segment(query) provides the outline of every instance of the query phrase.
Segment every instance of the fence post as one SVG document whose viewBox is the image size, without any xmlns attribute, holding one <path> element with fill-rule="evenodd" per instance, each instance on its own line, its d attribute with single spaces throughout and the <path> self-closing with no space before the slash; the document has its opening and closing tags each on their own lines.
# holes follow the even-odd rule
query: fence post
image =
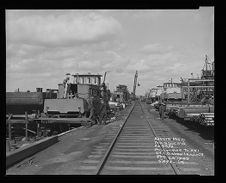
<svg viewBox="0 0 226 183">
<path fill-rule="evenodd" d="M 8 129 L 9 141 L 11 141 L 11 122 L 9 120 L 8 125 Z"/>
<path fill-rule="evenodd" d="M 37 135 L 39 138 L 40 134 L 40 125 L 38 121 L 36 121 L 37 125 Z"/>
<path fill-rule="evenodd" d="M 11 141 L 11 124 L 10 120 L 12 116 L 12 114 L 9 114 L 8 121 L 8 131 L 9 141 Z"/>
<path fill-rule="evenodd" d="M 11 151 L 11 147 L 10 142 L 8 138 L 6 138 L 6 153 L 8 149 L 8 151 Z"/>
<path fill-rule="evenodd" d="M 12 114 L 9 114 L 8 121 L 8 140 L 7 144 L 8 142 L 9 152 L 11 149 L 11 124 L 10 120 L 12 116 Z"/>
<path fill-rule="evenodd" d="M 28 125 L 28 116 L 26 111 L 25 113 L 25 137 L 27 142 L 28 138 L 27 129 Z"/>
</svg>

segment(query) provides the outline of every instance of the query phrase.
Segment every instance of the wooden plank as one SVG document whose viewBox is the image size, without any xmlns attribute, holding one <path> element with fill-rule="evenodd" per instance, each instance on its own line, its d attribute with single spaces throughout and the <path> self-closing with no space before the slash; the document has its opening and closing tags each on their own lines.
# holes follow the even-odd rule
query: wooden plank
<svg viewBox="0 0 226 183">
<path fill-rule="evenodd" d="M 134 161 L 120 160 L 111 160 L 113 161 L 109 161 L 109 163 L 116 164 L 140 164 L 138 165 L 145 164 L 159 164 L 159 162 L 157 161 Z"/>
<path fill-rule="evenodd" d="M 27 132 L 28 131 L 34 134 L 38 134 L 37 133 L 27 128 Z M 22 128 L 25 129 L 26 131 L 26 128 Z"/>
<path fill-rule="evenodd" d="M 214 86 L 182 86 L 182 88 L 214 88 Z"/>
<path fill-rule="evenodd" d="M 37 121 L 47 121 L 47 123 L 64 123 L 69 124 L 67 123 L 76 124 L 81 124 L 82 121 L 90 121 L 90 119 L 88 118 L 78 118 L 80 119 L 72 118 L 44 118 L 40 119 L 40 118 L 38 119 L 28 119 L 29 122 L 36 120 Z M 27 122 L 23 119 L 24 120 L 16 119 L 12 119 L 10 120 L 6 120 L 6 124 L 10 123 L 13 124 L 24 124 Z"/>
<path fill-rule="evenodd" d="M 6 168 L 7 168 L 13 165 L 18 162 L 22 161 L 23 159 L 27 158 L 36 153 L 44 149 L 57 142 L 58 140 L 58 136 L 51 136 L 53 137 L 48 137 L 42 140 L 36 142 L 27 146 L 23 147 L 20 148 L 14 151 L 7 153 L 6 154 Z"/>
<path fill-rule="evenodd" d="M 112 153 L 114 155 L 148 155 L 146 156 L 151 155 L 156 155 L 156 152 L 125 152 L 127 151 L 121 152 L 117 151 Z"/>
<path fill-rule="evenodd" d="M 122 158 L 138 158 L 147 159 L 145 158 L 150 159 L 156 159 L 156 155 L 148 155 L 140 156 L 142 155 L 137 156 L 129 155 L 111 155 L 111 157 Z"/>
<path fill-rule="evenodd" d="M 128 167 L 112 166 L 106 166 L 105 169 L 112 170 L 116 170 L 120 171 L 120 170 L 135 171 L 162 171 L 171 170 L 171 168 L 169 167 L 160 167 L 162 168 L 156 167 Z"/>
<path fill-rule="evenodd" d="M 209 82 L 213 82 L 214 80 L 201 79 L 190 78 L 189 80 L 196 81 L 202 81 L 200 82 L 204 81 Z"/>
<path fill-rule="evenodd" d="M 15 114 L 11 117 L 15 118 L 19 118 L 26 119 L 24 118 L 27 116 L 23 114 L 20 115 L 16 114 L 15 116 Z M 34 115 L 30 114 L 27 115 L 29 117 L 27 118 L 35 118 Z M 6 118 L 7 118 L 11 115 L 6 114 Z"/>
<path fill-rule="evenodd" d="M 77 123 L 75 122 L 80 123 L 82 122 L 80 121 L 91 121 L 91 119 L 89 118 L 38 118 L 37 120 L 52 122 L 56 123 L 57 122 L 73 123 Z"/>
<path fill-rule="evenodd" d="M 8 123 L 15 124 L 24 124 L 27 122 L 23 119 L 24 120 L 18 120 L 12 119 L 10 120 L 6 120 L 6 124 L 10 124 Z M 27 120 L 30 121 L 32 120 Z"/>
</svg>

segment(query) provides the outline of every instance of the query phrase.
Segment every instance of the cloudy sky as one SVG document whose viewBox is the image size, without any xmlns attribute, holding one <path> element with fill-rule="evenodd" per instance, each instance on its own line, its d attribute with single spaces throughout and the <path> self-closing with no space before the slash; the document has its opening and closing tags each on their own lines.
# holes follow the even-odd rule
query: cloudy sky
<svg viewBox="0 0 226 183">
<path fill-rule="evenodd" d="M 34 92 L 36 87 L 42 87 L 44 90 L 48 88 L 57 88 L 57 84 L 62 82 L 66 73 L 96 73 L 103 74 L 107 71 L 106 81 L 109 85 L 112 92 L 118 84 L 126 84 L 131 92 L 132 91 L 134 75 L 136 70 L 138 70 L 138 80 L 140 85 L 137 89 L 137 94 L 144 94 L 148 89 L 167 81 L 171 78 L 175 81 L 179 81 L 180 77 L 190 77 L 191 71 L 195 76 L 199 75 L 204 63 L 206 53 L 212 62 L 214 59 L 214 7 L 202 7 L 197 10 L 104 10 L 6 10 L 6 91 L 13 91 L 18 88 L 23 91 L 29 90 Z"/>
</svg>

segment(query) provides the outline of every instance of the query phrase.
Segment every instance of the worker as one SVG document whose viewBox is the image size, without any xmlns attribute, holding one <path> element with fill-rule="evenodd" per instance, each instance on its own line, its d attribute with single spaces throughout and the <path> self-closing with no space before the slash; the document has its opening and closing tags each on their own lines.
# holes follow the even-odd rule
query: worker
<svg viewBox="0 0 226 183">
<path fill-rule="evenodd" d="M 214 96 L 211 96 L 209 100 L 209 104 L 214 105 Z"/>
<path fill-rule="evenodd" d="M 160 119 L 162 119 L 163 121 L 164 117 L 164 113 L 166 110 L 166 105 L 162 102 L 161 101 L 159 109 Z"/>
<path fill-rule="evenodd" d="M 203 99 L 202 97 L 201 104 L 203 105 L 207 104 L 209 99 L 208 95 L 207 97 L 206 95 Z"/>
<path fill-rule="evenodd" d="M 89 100 L 88 101 L 90 113 L 89 114 L 89 118 L 92 119 L 94 115 L 94 97 L 91 96 Z"/>
<path fill-rule="evenodd" d="M 101 119 L 100 123 L 102 124 L 106 124 L 106 116 L 109 109 L 110 111 L 109 102 L 108 104 L 109 99 L 107 91 L 107 88 L 104 82 L 102 85 L 102 94 L 103 106 L 101 112 Z"/>
</svg>

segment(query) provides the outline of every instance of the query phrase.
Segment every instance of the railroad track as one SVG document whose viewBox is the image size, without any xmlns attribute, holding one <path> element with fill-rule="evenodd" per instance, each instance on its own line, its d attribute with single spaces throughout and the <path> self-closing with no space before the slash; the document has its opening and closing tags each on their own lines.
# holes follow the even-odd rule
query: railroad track
<svg viewBox="0 0 226 183">
<path fill-rule="evenodd" d="M 134 106 L 133 110 L 122 128 L 120 130 L 104 157 L 97 170 L 97 174 L 178 174 L 178 170 L 174 165 L 170 164 L 164 165 L 159 163 L 156 156 L 155 147 L 155 143 L 153 139 L 157 137 L 155 132 L 153 128 L 150 123 L 146 119 L 142 107 L 138 101 Z"/>
<path fill-rule="evenodd" d="M 159 122 L 150 121 L 147 117 L 147 111 L 144 110 L 140 102 L 136 102 L 129 113 L 124 123 L 119 127 L 114 128 L 105 138 L 105 141 L 95 146 L 93 150 L 86 160 L 83 161 L 77 173 L 82 174 L 97 174 L 95 175 L 104 174 L 111 174 L 115 175 L 124 174 L 148 174 L 161 175 L 168 174 L 172 175 L 183 174 L 197 174 L 200 169 L 192 166 L 199 164 L 193 161 L 188 163 L 189 167 L 187 168 L 182 168 L 176 164 L 172 163 L 159 163 L 156 153 L 155 148 L 155 137 L 167 137 L 171 135 L 164 131 L 164 129 Z M 167 160 L 169 160 L 169 156 L 164 155 Z M 161 149 L 163 150 L 162 144 L 159 144 Z"/>
</svg>

